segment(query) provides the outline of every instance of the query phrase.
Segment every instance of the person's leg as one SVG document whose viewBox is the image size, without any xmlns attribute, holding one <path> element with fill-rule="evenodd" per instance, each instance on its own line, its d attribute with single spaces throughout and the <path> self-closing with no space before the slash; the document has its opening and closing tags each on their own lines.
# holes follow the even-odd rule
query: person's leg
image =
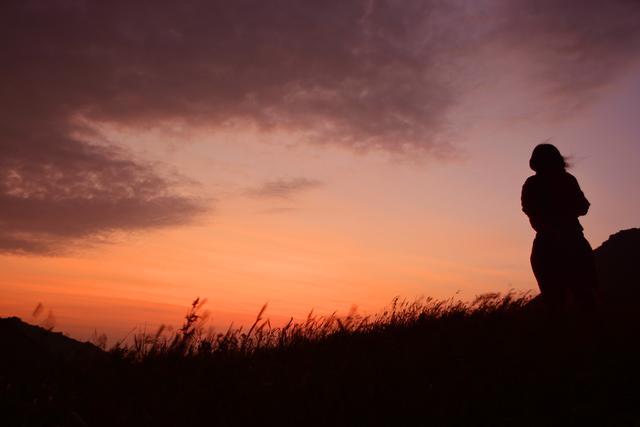
<svg viewBox="0 0 640 427">
<path fill-rule="evenodd" d="M 596 296 L 598 284 L 594 253 L 588 241 L 581 234 L 577 243 L 575 265 L 575 279 L 572 286 L 577 308 L 582 314 L 594 315 L 597 309 L 597 301 Z"/>
<path fill-rule="evenodd" d="M 531 260 L 532 269 L 540 290 L 542 299 L 549 313 L 553 317 L 557 316 L 563 311 L 566 297 L 565 286 L 562 282 L 562 269 L 559 263 L 559 255 L 554 241 L 550 237 L 538 234 L 535 239 L 532 247 Z"/>
</svg>

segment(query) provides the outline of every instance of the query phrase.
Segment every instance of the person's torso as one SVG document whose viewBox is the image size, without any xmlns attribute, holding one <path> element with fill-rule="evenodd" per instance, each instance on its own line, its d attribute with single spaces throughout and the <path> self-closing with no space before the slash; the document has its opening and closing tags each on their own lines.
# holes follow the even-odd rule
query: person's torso
<svg viewBox="0 0 640 427">
<path fill-rule="evenodd" d="M 576 207 L 577 189 L 572 176 L 567 173 L 547 175 L 536 175 L 531 178 L 528 203 L 534 207 L 535 217 L 531 218 L 533 227 L 539 232 L 568 233 L 580 232 L 583 230 L 576 213 Z"/>
</svg>

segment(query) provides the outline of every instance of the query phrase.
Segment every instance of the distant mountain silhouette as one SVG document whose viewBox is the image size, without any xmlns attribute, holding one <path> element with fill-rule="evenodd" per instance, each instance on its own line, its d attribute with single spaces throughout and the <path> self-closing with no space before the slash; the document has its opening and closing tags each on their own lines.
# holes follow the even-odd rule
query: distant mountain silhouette
<svg viewBox="0 0 640 427">
<path fill-rule="evenodd" d="M 4 346 L 0 356 L 0 360 L 6 363 L 19 363 L 23 364 L 31 362 L 37 363 L 61 360 L 67 361 L 93 359 L 101 357 L 105 354 L 100 348 L 88 342 L 80 342 L 66 336 L 59 332 L 53 332 L 42 327 L 29 324 L 16 317 L 0 318 L 0 342 Z"/>
<path fill-rule="evenodd" d="M 640 227 L 620 231 L 610 236 L 608 240 L 595 250 L 596 262 L 600 283 L 600 290 L 602 298 L 610 304 L 622 305 L 637 304 L 637 299 L 640 295 Z"/>
</svg>

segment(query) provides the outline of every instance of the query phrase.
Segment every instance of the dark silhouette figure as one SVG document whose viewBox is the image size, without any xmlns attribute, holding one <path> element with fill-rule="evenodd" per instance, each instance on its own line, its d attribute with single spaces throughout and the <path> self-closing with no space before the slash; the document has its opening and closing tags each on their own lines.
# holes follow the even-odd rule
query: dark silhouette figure
<svg viewBox="0 0 640 427">
<path fill-rule="evenodd" d="M 556 147 L 550 144 L 539 144 L 533 151 L 529 166 L 537 173 L 528 178 L 522 188 L 522 209 L 529 218 L 532 227 L 537 233 L 532 247 L 531 263 L 543 300 L 554 314 L 567 309 L 570 305 L 574 305 L 583 312 L 592 312 L 595 308 L 595 293 L 597 286 L 597 280 L 594 255 L 591 246 L 584 236 L 578 217 L 585 215 L 588 211 L 590 204 L 583 194 L 575 177 L 566 171 L 567 163 Z"/>
</svg>

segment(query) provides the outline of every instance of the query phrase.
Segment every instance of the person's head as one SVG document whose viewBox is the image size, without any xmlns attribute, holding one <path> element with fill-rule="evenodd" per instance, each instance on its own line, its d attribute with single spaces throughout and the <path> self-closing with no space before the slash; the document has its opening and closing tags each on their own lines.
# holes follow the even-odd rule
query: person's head
<svg viewBox="0 0 640 427">
<path fill-rule="evenodd" d="M 553 144 L 544 143 L 536 146 L 533 151 L 529 164 L 531 169 L 538 173 L 543 173 L 565 171 L 568 166 L 565 157 L 563 157 L 558 149 Z"/>
</svg>

